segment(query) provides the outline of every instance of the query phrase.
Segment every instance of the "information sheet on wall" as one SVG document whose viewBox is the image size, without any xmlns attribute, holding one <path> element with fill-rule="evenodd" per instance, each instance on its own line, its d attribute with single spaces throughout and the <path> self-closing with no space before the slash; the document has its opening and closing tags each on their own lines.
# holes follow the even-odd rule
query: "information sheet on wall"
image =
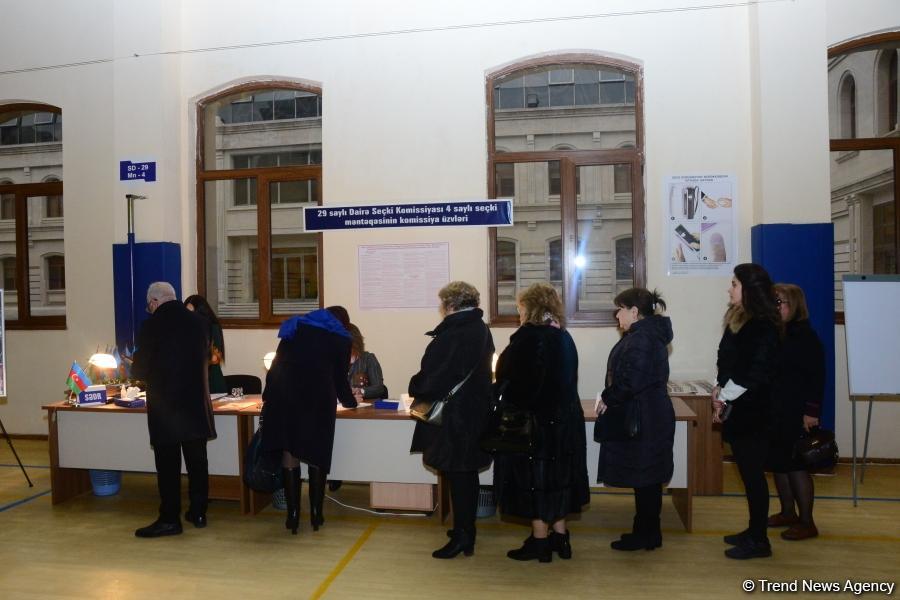
<svg viewBox="0 0 900 600">
<path fill-rule="evenodd" d="M 435 309 L 438 305 L 437 292 L 449 282 L 449 242 L 373 245 L 358 245 L 359 305 L 361 310 L 422 308 Z"/>
<path fill-rule="evenodd" d="M 0 397 L 3 397 L 7 396 L 6 386 L 5 351 L 6 346 L 5 339 L 5 290 L 0 289 Z"/>
<path fill-rule="evenodd" d="M 737 251 L 736 227 L 737 191 L 735 175 L 678 175 L 665 178 L 663 188 L 665 196 L 663 204 L 666 208 L 666 254 L 667 274 L 676 276 L 695 275 L 731 275 Z"/>
</svg>

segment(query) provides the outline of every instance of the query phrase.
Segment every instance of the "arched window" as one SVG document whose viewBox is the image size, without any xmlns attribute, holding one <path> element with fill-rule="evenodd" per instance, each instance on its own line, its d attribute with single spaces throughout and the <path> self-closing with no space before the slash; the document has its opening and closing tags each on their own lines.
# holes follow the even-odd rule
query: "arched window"
<svg viewBox="0 0 900 600">
<path fill-rule="evenodd" d="M 846 74 L 841 83 L 839 104 L 841 129 L 841 137 L 847 139 L 856 138 L 856 87 L 854 78 L 850 73 Z"/>
<path fill-rule="evenodd" d="M 506 283 L 516 281 L 517 269 L 516 244 L 515 240 L 506 240 L 498 239 L 496 247 L 496 269 L 498 281 Z"/>
<path fill-rule="evenodd" d="M 891 32 L 852 40 L 829 49 L 828 60 L 830 150 L 831 219 L 834 225 L 835 315 L 837 322 L 843 322 L 843 275 L 858 273 L 897 274 L 900 233 L 896 203 L 900 193 L 900 182 L 894 169 L 900 158 L 900 139 L 897 135 L 898 122 L 898 54 L 900 50 L 900 32 Z"/>
<path fill-rule="evenodd" d="M 0 255 L 4 256 L 3 276 L 7 322 L 10 329 L 65 328 L 65 284 L 48 294 L 48 279 L 39 275 L 48 272 L 44 256 L 56 256 L 54 263 L 54 283 L 64 282 L 57 277 L 63 273 L 58 266 L 64 262 L 64 243 L 62 163 L 62 116 L 59 108 L 39 103 L 0 104 L 0 231 L 7 232 L 0 237 Z"/>
<path fill-rule="evenodd" d="M 198 286 L 226 326 L 254 326 L 277 325 L 287 315 L 310 311 L 321 306 L 322 273 L 321 262 L 321 234 L 305 233 L 303 226 L 303 207 L 321 203 L 322 143 L 322 90 L 294 82 L 279 81 L 238 85 L 204 99 L 198 103 L 199 136 L 198 203 Z"/>
<path fill-rule="evenodd" d="M 495 228 L 489 233 L 495 257 L 501 256 L 501 242 L 515 241 L 518 255 L 517 290 L 539 281 L 553 282 L 563 293 L 568 321 L 574 325 L 614 324 L 609 310 L 618 274 L 612 259 L 617 252 L 614 239 L 625 237 L 631 240 L 643 240 L 643 188 L 641 178 L 643 144 L 641 69 L 637 64 L 590 54 L 570 54 L 543 57 L 507 66 L 489 75 L 487 83 L 488 104 L 489 194 L 491 198 L 513 198 L 514 226 L 502 229 L 503 241 Z M 516 308 L 500 272 L 500 261 L 491 263 L 492 323 L 515 323 Z M 644 252 L 642 242 L 633 248 L 633 266 L 629 279 L 634 286 L 644 284 Z M 576 266 L 574 259 L 577 254 L 585 259 Z"/>
</svg>

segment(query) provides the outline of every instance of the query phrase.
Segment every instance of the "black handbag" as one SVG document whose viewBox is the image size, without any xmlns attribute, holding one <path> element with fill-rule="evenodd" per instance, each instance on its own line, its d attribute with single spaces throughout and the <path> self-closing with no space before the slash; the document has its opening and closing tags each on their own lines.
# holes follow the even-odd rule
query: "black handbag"
<svg viewBox="0 0 900 600">
<path fill-rule="evenodd" d="M 244 461 L 243 480 L 248 487 L 259 492 L 271 493 L 284 487 L 282 473 L 280 451 L 267 451 L 262 449 L 262 424 L 254 434 L 248 446 Z"/>
<path fill-rule="evenodd" d="M 534 413 L 527 409 L 519 407 L 512 403 L 505 393 L 509 381 L 502 381 L 494 384 L 493 398 L 484 433 L 479 442 L 483 451 L 493 454 L 526 454 L 533 450 L 536 425 Z"/>
<path fill-rule="evenodd" d="M 423 398 L 414 398 L 410 406 L 409 411 L 410 416 L 415 419 L 422 422 L 434 425 L 441 425 L 443 421 L 443 413 L 446 405 L 456 393 L 468 380 L 479 366 L 480 354 L 475 364 L 463 380 L 454 386 L 446 395 L 439 399 L 435 400 Z M 488 338 L 488 333 L 486 330 L 484 343 L 486 345 Z"/>
<path fill-rule="evenodd" d="M 808 433 L 794 444 L 794 456 L 810 470 L 825 469 L 831 468 L 837 463 L 839 455 L 838 447 L 833 432 L 813 426 Z"/>
<path fill-rule="evenodd" d="M 597 415 L 594 428 L 594 440 L 598 442 L 625 441 L 636 439 L 640 436 L 641 424 L 641 417 L 640 402 L 634 397 L 620 404 L 607 405 L 607 409 L 603 414 Z"/>
</svg>

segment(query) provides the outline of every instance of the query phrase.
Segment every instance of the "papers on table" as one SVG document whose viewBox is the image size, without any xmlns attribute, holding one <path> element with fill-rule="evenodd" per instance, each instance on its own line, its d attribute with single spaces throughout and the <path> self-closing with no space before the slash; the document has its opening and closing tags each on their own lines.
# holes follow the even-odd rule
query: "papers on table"
<svg viewBox="0 0 900 600">
<path fill-rule="evenodd" d="M 372 403 L 366 402 L 359 402 L 356 407 L 351 408 L 345 407 L 339 404 L 337 407 L 338 412 L 344 411 L 353 410 L 357 408 L 364 408 L 372 406 Z"/>
</svg>

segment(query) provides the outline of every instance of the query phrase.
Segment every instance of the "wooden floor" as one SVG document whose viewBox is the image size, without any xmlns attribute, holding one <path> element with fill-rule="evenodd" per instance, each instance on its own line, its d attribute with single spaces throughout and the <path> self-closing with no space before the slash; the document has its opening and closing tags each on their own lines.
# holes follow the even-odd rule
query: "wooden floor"
<svg viewBox="0 0 900 600">
<path fill-rule="evenodd" d="M 725 464 L 726 496 L 695 498 L 695 533 L 685 534 L 668 497 L 663 508 L 664 547 L 652 552 L 621 553 L 609 549 L 609 542 L 631 526 L 632 496 L 597 488 L 589 508 L 571 527 L 574 559 L 547 564 L 519 563 L 507 559 L 504 552 L 519 545 L 528 533 L 524 527 L 493 517 L 479 521 L 476 556 L 445 561 L 431 559 L 430 552 L 444 543 L 445 528 L 433 517 L 378 516 L 350 510 L 326 500 L 326 525 L 314 534 L 305 520 L 297 537 L 283 529 L 284 513 L 270 507 L 254 518 L 240 515 L 237 502 L 213 502 L 206 530 L 187 528 L 182 536 L 147 540 L 134 538 L 133 530 L 154 520 L 158 503 L 153 475 L 125 475 L 120 494 L 104 498 L 86 495 L 56 507 L 50 505 L 47 443 L 20 439 L 14 443 L 35 485 L 29 488 L 4 439 L 0 442 L 0 599 L 72 598 L 133 599 L 226 598 L 466 598 L 713 598 L 744 597 L 743 580 L 841 582 L 900 582 L 900 466 L 869 466 L 857 509 L 850 502 L 849 467 L 840 466 L 835 477 L 817 477 L 816 519 L 822 535 L 814 540 L 787 543 L 772 531 L 774 558 L 743 561 L 726 560 L 721 536 L 746 527 L 746 505 L 732 464 Z M 347 484 L 332 496 L 348 505 L 367 505 L 368 486 Z"/>
</svg>

